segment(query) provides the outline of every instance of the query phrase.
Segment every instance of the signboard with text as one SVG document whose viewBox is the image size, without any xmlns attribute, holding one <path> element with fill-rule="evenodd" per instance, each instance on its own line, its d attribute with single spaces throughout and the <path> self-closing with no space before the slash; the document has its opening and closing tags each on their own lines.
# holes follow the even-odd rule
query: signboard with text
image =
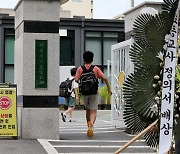
<svg viewBox="0 0 180 154">
<path fill-rule="evenodd" d="M 47 40 L 35 40 L 35 88 L 47 88 Z"/>
<path fill-rule="evenodd" d="M 16 86 L 10 87 L 12 86 L 4 86 L 0 85 L 0 136 L 17 136 L 17 110 L 16 93 Z"/>
</svg>

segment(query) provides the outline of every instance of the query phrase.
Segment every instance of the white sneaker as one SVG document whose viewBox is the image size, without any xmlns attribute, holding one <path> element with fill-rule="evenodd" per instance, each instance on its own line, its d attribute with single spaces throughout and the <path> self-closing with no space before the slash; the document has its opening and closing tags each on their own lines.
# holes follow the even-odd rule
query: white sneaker
<svg viewBox="0 0 180 154">
<path fill-rule="evenodd" d="M 74 119 L 70 119 L 69 122 L 75 122 L 77 120 Z"/>
<path fill-rule="evenodd" d="M 63 114 L 63 111 L 61 114 L 63 122 L 66 122 L 66 115 Z"/>
</svg>

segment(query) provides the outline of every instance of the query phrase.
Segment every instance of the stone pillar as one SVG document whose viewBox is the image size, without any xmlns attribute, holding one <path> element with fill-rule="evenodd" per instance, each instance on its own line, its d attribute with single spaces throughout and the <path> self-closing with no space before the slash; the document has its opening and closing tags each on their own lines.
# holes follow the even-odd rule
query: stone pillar
<svg viewBox="0 0 180 154">
<path fill-rule="evenodd" d="M 58 98 L 59 76 L 59 43 L 60 45 L 59 36 L 59 20 L 60 0 L 54 0 L 50 1 L 46 0 L 20 0 L 17 4 L 15 8 L 15 59 L 14 64 L 15 78 L 15 82 L 17 85 L 17 95 L 23 97 L 23 105 L 21 113 L 21 137 L 24 139 L 36 139 L 40 138 L 49 139 L 59 139 L 59 119 Z"/>
</svg>

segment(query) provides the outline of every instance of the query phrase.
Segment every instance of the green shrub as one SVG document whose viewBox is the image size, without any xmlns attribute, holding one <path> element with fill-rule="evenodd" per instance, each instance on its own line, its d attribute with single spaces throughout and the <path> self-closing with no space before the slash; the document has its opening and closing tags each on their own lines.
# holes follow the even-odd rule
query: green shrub
<svg viewBox="0 0 180 154">
<path fill-rule="evenodd" d="M 111 97 L 108 92 L 107 86 L 105 85 L 101 87 L 99 87 L 98 91 L 101 98 L 101 104 L 111 104 Z"/>
</svg>

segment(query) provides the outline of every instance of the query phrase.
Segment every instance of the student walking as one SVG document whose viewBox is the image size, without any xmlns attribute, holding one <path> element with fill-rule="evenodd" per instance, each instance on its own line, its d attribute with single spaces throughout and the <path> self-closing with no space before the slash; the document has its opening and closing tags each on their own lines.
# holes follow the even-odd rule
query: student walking
<svg viewBox="0 0 180 154">
<path fill-rule="evenodd" d="M 101 70 L 96 66 L 92 65 L 94 54 L 90 51 L 85 51 L 83 55 L 84 65 L 79 67 L 78 68 L 76 72 L 75 79 L 75 81 L 79 83 L 79 91 L 82 95 L 82 101 L 85 107 L 86 111 L 86 117 L 88 129 L 87 131 L 87 135 L 88 137 L 92 137 L 93 135 L 93 126 L 95 122 L 97 114 L 98 106 L 98 78 L 101 79 L 103 79 L 108 88 L 108 92 L 110 95 L 112 94 L 108 80 Z"/>
<path fill-rule="evenodd" d="M 70 81 L 70 85 L 71 84 L 69 89 L 68 89 L 70 93 L 70 96 L 65 98 L 65 104 L 68 108 L 63 114 L 63 112 L 61 113 L 62 119 L 65 123 L 66 122 L 66 118 L 69 113 L 69 122 L 73 122 L 74 120 L 72 118 L 72 111 L 74 110 L 76 102 L 79 102 L 78 89 L 78 84 L 75 82 L 74 77 L 76 73 L 77 68 L 72 68 L 71 71 L 71 76 L 68 80 Z"/>
</svg>

